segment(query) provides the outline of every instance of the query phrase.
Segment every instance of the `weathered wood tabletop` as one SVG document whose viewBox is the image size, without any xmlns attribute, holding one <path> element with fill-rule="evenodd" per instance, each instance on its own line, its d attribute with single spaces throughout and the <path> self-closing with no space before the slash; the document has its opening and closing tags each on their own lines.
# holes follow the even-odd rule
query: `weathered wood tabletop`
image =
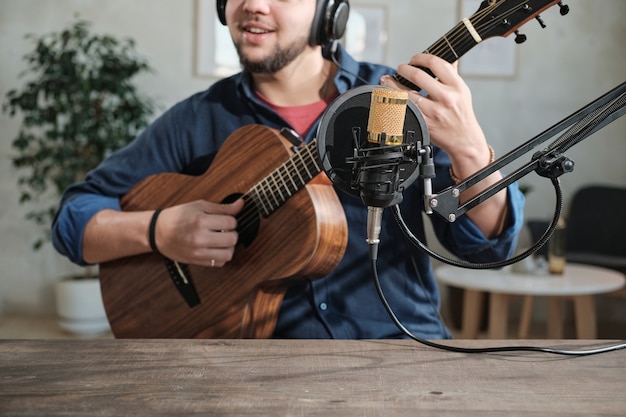
<svg viewBox="0 0 626 417">
<path fill-rule="evenodd" d="M 452 353 L 424 346 L 411 341 L 205 340 L 0 340 L 0 416 L 167 416 L 190 415 L 217 416 L 449 416 L 453 415 L 476 416 L 526 415 L 531 416 L 626 416 L 626 349 L 586 357 L 564 357 L 543 353 L 525 352 L 481 354 Z M 444 342 L 450 345 L 476 348 L 520 344 L 579 350 L 612 345 L 611 341 L 530 341 L 459 340 Z"/>
</svg>

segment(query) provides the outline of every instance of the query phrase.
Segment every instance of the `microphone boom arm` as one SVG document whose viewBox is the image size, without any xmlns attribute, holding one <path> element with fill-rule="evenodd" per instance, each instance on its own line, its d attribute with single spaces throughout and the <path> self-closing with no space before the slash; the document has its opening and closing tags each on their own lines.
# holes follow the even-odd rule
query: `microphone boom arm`
<svg viewBox="0 0 626 417">
<path fill-rule="evenodd" d="M 573 170 L 574 162 L 561 153 L 588 137 L 626 113 L 626 81 L 615 88 L 546 130 L 495 161 L 466 179 L 455 185 L 447 188 L 438 193 L 426 198 L 427 211 L 430 209 L 449 221 L 454 222 L 457 218 L 531 172 L 535 171 L 541 176 L 553 179 Z M 533 154 L 531 161 L 517 169 L 464 203 L 460 205 L 460 194 L 467 189 L 516 160 L 565 129 L 569 129 L 556 140 L 546 148 Z"/>
</svg>

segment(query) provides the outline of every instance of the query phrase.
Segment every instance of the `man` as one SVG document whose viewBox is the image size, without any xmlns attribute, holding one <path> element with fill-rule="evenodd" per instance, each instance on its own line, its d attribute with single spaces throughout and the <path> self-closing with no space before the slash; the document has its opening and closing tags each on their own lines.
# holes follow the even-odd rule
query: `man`
<svg viewBox="0 0 626 417">
<path fill-rule="evenodd" d="M 243 206 L 242 200 L 231 204 L 197 201 L 163 209 L 155 223 L 152 246 L 148 232 L 155 211 L 121 212 L 118 199 L 144 177 L 161 172 L 204 174 L 224 140 L 241 125 L 260 124 L 279 129 L 289 125 L 308 141 L 314 137 L 319 118 L 333 98 L 364 82 L 406 89 L 389 76 L 397 71 L 383 66 L 355 62 L 340 46 L 335 53 L 339 66 L 328 57 L 329 48 L 322 49 L 336 34 L 319 34 L 329 25 L 317 22 L 329 13 L 338 13 L 336 25 L 345 17 L 347 1 L 283 0 L 218 0 L 221 19 L 227 23 L 244 71 L 224 80 L 170 108 L 129 146 L 113 155 L 87 176 L 86 180 L 67 189 L 52 229 L 55 248 L 78 264 L 93 264 L 156 250 L 174 261 L 220 268 L 231 260 L 238 237 L 236 216 Z M 389 319 L 376 294 L 369 269 L 368 248 L 364 241 L 366 209 L 359 199 L 338 193 L 348 220 L 349 238 L 344 258 L 333 272 L 324 278 L 292 286 L 283 301 L 274 336 L 286 338 L 394 338 L 403 336 Z M 408 97 L 417 103 L 428 124 L 432 143 L 442 151 L 436 151 L 437 177 L 433 182 L 436 191 L 452 184 L 452 176 L 463 179 L 489 163 L 493 156 L 473 112 L 469 90 L 452 65 L 432 55 L 418 54 L 396 72 L 425 90 L 427 98 L 411 90 Z M 405 241 L 389 213 L 385 213 L 378 262 L 383 288 L 398 317 L 416 335 L 432 339 L 450 337 L 438 317 L 439 297 L 429 259 Z M 514 185 L 475 208 L 452 225 L 433 217 L 435 231 L 444 245 L 457 255 L 475 262 L 506 258 L 514 248 L 521 227 L 523 198 Z M 411 214 L 406 223 L 418 235 L 423 235 L 421 185 L 413 184 L 404 194 L 402 212 Z M 462 195 L 464 199 L 501 178 L 496 173 Z M 416 66 L 427 67 L 437 76 L 436 80 Z"/>
</svg>

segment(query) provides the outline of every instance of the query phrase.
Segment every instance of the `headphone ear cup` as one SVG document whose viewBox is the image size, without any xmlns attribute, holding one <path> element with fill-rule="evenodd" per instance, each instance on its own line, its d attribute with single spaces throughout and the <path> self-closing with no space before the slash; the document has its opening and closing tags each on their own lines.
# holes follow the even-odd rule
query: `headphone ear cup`
<svg viewBox="0 0 626 417">
<path fill-rule="evenodd" d="M 332 14 L 333 18 L 329 25 L 331 32 L 329 38 L 327 42 L 334 40 L 340 39 L 344 34 L 347 26 L 347 22 L 349 17 L 350 8 L 348 0 L 336 2 L 338 3 Z"/>
<path fill-rule="evenodd" d="M 217 0 L 216 4 L 217 14 L 218 18 L 222 25 L 226 25 L 226 18 L 225 14 L 226 0 Z"/>
<path fill-rule="evenodd" d="M 341 38 L 345 32 L 346 27 L 349 14 L 349 4 L 348 0 L 318 0 L 316 12 L 313 22 L 309 42 L 312 45 L 325 45 L 334 40 Z"/>
</svg>

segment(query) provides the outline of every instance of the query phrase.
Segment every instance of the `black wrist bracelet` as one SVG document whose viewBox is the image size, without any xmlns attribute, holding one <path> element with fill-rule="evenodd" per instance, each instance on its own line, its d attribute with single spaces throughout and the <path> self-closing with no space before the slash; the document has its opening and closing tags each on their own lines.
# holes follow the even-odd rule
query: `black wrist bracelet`
<svg viewBox="0 0 626 417">
<path fill-rule="evenodd" d="M 157 248 L 155 234 L 156 224 L 158 217 L 162 210 L 161 208 L 157 208 L 153 213 L 149 227 L 149 243 L 152 250 L 155 254 L 161 254 Z"/>
</svg>

